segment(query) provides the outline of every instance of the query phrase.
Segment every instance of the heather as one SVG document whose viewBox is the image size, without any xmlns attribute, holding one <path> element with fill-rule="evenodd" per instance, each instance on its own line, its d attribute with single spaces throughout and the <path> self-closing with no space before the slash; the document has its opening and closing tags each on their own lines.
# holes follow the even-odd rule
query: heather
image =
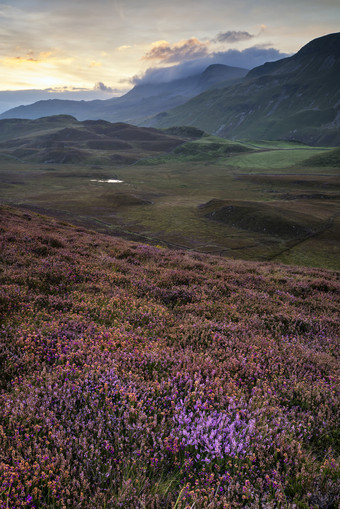
<svg viewBox="0 0 340 509">
<path fill-rule="evenodd" d="M 292 508 L 337 509 L 339 486 L 339 412 L 338 343 L 339 273 L 267 263 L 245 262 L 139 244 L 82 229 L 38 215 L 4 207 L 0 208 L 0 313 L 1 317 L 0 370 L 0 508 L 257 508 L 261 509 Z"/>
</svg>

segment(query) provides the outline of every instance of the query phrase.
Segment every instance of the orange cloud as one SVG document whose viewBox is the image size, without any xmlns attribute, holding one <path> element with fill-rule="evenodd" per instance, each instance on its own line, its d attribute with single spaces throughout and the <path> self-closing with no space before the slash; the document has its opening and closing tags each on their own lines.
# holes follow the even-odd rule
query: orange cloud
<svg viewBox="0 0 340 509">
<path fill-rule="evenodd" d="M 209 53 L 208 48 L 208 43 L 201 42 L 198 38 L 193 37 L 191 38 L 172 45 L 168 42 L 164 40 L 157 41 L 153 43 L 151 50 L 144 55 L 143 60 L 159 60 L 167 63 L 174 62 L 180 62 L 184 60 L 188 60 L 205 56 Z"/>
<path fill-rule="evenodd" d="M 102 65 L 102 63 L 100 62 L 95 61 L 91 61 L 89 65 L 89 67 L 101 67 Z"/>
<path fill-rule="evenodd" d="M 33 52 L 29 52 L 24 56 L 7 57 L 1 60 L 1 63 L 6 66 L 12 67 L 19 66 L 26 64 L 36 64 L 41 63 L 47 61 L 52 54 L 52 52 L 40 52 L 38 56 L 34 56 Z"/>
</svg>

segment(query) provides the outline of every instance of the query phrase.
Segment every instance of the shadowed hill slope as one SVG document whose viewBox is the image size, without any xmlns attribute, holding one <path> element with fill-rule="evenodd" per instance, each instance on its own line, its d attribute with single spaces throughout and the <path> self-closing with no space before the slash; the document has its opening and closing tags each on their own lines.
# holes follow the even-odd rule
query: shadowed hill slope
<svg viewBox="0 0 340 509">
<path fill-rule="evenodd" d="M 112 123 L 100 120 L 79 122 L 72 116 L 60 115 L 33 120 L 19 119 L 10 119 L 0 120 L 0 157 L 16 159 L 28 162 L 53 163 L 96 163 L 113 162 L 131 163 L 141 158 L 169 152 L 176 147 L 186 141 L 185 130 L 181 130 L 182 135 L 174 135 L 151 128 L 144 128 L 122 123 Z M 190 133 L 189 139 L 202 136 L 202 131 L 189 129 Z"/>
<path fill-rule="evenodd" d="M 194 98 L 185 104 L 155 118 L 153 125 L 160 127 L 167 127 L 173 125 L 191 125 L 227 138 L 272 139 L 283 139 L 299 141 L 310 144 L 335 146 L 340 144 L 340 32 L 313 40 L 292 57 L 265 64 L 250 71 L 238 86 L 229 86 L 219 90 L 208 91 Z"/>
</svg>

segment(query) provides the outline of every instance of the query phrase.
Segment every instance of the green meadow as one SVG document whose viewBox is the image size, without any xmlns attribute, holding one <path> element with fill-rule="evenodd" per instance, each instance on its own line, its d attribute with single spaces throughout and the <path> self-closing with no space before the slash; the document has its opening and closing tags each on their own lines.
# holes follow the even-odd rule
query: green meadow
<svg viewBox="0 0 340 509">
<path fill-rule="evenodd" d="M 107 161 L 107 151 L 89 151 L 89 160 L 71 164 L 35 163 L 15 160 L 3 152 L 0 161 L 0 176 L 1 182 L 0 199 L 2 203 L 21 206 L 69 220 L 93 229 L 154 244 L 249 260 L 273 260 L 285 263 L 339 269 L 340 226 L 339 209 L 340 184 L 339 169 L 333 149 L 325 147 L 317 148 L 289 142 L 248 141 L 236 142 L 204 135 L 201 139 L 180 144 L 166 153 L 153 155 L 135 154 L 135 163 L 126 165 Z M 121 183 L 100 182 L 110 179 L 121 180 Z"/>
</svg>

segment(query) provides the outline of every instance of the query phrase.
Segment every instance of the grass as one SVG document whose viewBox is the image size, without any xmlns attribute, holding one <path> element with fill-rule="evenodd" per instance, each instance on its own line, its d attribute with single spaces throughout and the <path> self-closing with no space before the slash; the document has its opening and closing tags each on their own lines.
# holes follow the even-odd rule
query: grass
<svg viewBox="0 0 340 509">
<path fill-rule="evenodd" d="M 306 166 L 327 167 L 333 167 L 340 168 L 340 149 L 338 148 L 331 151 L 327 151 L 325 154 L 321 154 L 313 156 L 306 160 L 304 163 Z"/>
<path fill-rule="evenodd" d="M 150 165 L 173 164 L 189 162 L 205 162 L 215 164 L 223 164 L 234 167 L 238 169 L 250 171 L 270 171 L 270 172 L 293 167 L 298 164 L 302 164 L 310 169 L 314 167 L 327 166 L 327 160 L 332 162 L 331 166 L 337 166 L 334 163 L 333 151 L 326 147 L 322 148 L 316 148 L 297 143 L 276 141 L 255 141 L 235 142 L 212 136 L 206 136 L 198 140 L 182 145 L 176 148 L 169 154 L 143 159 L 136 164 L 141 165 Z M 323 163 L 317 164 L 318 161 L 317 156 L 327 159 L 322 159 Z M 308 162 L 309 157 L 313 158 L 309 166 Z"/>
<path fill-rule="evenodd" d="M 159 156 L 152 158 L 147 158 L 138 162 L 139 165 L 156 165 L 168 163 L 199 162 L 209 162 L 218 163 L 235 154 L 252 151 L 253 148 L 243 143 L 232 142 L 215 136 L 209 136 L 207 135 L 198 140 L 186 143 L 177 147 L 168 154 Z"/>
<path fill-rule="evenodd" d="M 328 149 L 321 149 L 301 148 L 296 146 L 288 148 L 289 147 L 268 150 L 240 156 L 233 157 L 231 164 L 236 167 L 242 169 L 247 170 L 251 172 L 256 171 L 272 172 L 274 170 L 286 169 L 302 163 L 313 154 L 323 154 Z"/>
<path fill-rule="evenodd" d="M 340 244 L 338 206 L 340 187 L 337 167 L 308 165 L 309 158 L 321 157 L 324 165 L 334 151 L 330 149 L 301 146 L 297 143 L 253 141 L 237 143 L 206 135 L 199 140 L 181 145 L 165 155 L 140 160 L 137 165 L 105 164 L 98 155 L 98 164 L 42 164 L 0 160 L 0 174 L 1 182 L 0 199 L 3 203 L 16 204 L 49 213 L 107 233 L 118 234 L 156 244 L 179 247 L 236 258 L 255 260 L 275 259 L 290 263 L 338 269 Z M 213 199 L 229 202 L 247 201 L 261 213 L 261 203 L 266 211 L 273 210 L 273 217 L 268 217 L 272 234 L 258 227 L 244 228 L 240 223 L 222 224 L 205 217 L 200 212 L 200 206 Z M 310 238 L 301 235 L 294 244 L 280 233 L 279 222 L 276 229 L 277 210 L 289 211 L 291 224 L 298 224 L 302 213 L 310 218 L 311 232 L 317 234 Z M 123 180 L 123 184 L 110 184 L 90 181 L 113 179 Z M 235 148 L 249 151 L 234 154 Z M 321 227 L 315 231 L 315 223 Z M 270 203 L 274 208 L 265 207 Z"/>
</svg>

